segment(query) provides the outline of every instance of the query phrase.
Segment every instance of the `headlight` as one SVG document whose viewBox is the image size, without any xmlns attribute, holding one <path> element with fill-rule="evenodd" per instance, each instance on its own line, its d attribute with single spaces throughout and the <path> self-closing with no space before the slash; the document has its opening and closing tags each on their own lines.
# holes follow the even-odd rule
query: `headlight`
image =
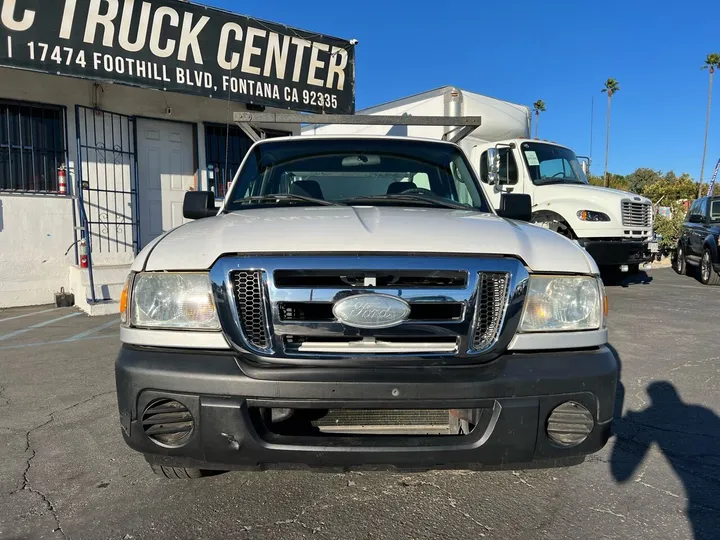
<svg viewBox="0 0 720 540">
<path fill-rule="evenodd" d="M 610 217 L 606 214 L 601 212 L 586 210 L 581 210 L 577 212 L 577 217 L 582 221 L 611 221 Z"/>
<path fill-rule="evenodd" d="M 218 330 L 220 327 L 214 302 L 209 276 L 204 273 L 140 273 L 135 276 L 131 300 L 131 322 L 133 326 L 150 328 Z"/>
<path fill-rule="evenodd" d="M 593 330 L 600 329 L 604 322 L 603 313 L 605 306 L 603 284 L 598 278 L 589 276 L 573 277 L 532 276 L 529 281 L 525 305 L 520 327 L 520 332 L 543 332 Z"/>
</svg>

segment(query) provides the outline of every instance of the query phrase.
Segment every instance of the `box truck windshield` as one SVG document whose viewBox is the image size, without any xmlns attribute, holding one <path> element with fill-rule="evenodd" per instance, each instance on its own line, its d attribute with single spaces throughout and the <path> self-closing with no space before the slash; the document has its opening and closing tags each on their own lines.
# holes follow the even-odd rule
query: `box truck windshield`
<svg viewBox="0 0 720 540">
<path fill-rule="evenodd" d="M 574 152 L 567 148 L 554 145 L 536 142 L 523 142 L 521 145 L 522 155 L 528 169 L 531 180 L 535 185 L 560 184 L 589 184 L 588 180 Z"/>
</svg>

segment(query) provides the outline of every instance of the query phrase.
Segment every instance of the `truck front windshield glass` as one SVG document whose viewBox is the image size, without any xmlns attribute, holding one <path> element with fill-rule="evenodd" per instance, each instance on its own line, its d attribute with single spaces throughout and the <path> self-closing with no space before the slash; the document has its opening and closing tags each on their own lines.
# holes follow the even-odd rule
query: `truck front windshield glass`
<svg viewBox="0 0 720 540">
<path fill-rule="evenodd" d="M 532 181 L 535 185 L 558 184 L 564 183 L 577 184 L 589 184 L 588 180 L 574 152 L 569 149 L 555 145 L 532 142 L 522 142 L 521 147 L 521 152 Z"/>
<path fill-rule="evenodd" d="M 443 206 L 490 212 L 474 172 L 460 150 L 452 145 L 427 141 L 414 141 L 398 139 L 316 139 L 308 137 L 294 140 L 273 140 L 256 145 L 250 152 L 228 197 L 225 210 L 232 211 L 260 205 L 306 205 L 321 201 L 338 204 L 413 206 Z"/>
</svg>

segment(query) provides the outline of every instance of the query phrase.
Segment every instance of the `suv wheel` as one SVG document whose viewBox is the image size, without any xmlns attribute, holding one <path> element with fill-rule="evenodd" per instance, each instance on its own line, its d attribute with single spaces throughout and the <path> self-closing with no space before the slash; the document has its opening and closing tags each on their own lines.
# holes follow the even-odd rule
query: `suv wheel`
<svg viewBox="0 0 720 540">
<path fill-rule="evenodd" d="M 710 251 L 705 247 L 700 264 L 700 272 L 701 282 L 706 285 L 720 285 L 720 276 L 714 270 L 712 266 L 712 260 Z"/>
<path fill-rule="evenodd" d="M 674 268 L 676 272 L 681 275 L 690 275 L 690 271 L 685 258 L 684 250 L 682 246 L 678 246 L 676 252 L 675 263 Z"/>
</svg>

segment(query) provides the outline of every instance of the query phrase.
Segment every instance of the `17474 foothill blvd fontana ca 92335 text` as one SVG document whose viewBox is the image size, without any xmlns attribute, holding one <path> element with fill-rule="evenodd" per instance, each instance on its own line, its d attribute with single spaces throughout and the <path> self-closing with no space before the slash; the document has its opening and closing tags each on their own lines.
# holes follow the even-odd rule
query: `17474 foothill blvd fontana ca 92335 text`
<svg viewBox="0 0 720 540">
<path fill-rule="evenodd" d="M 281 25 L 175 0 L 153 1 L 117 0 L 71 0 L 47 2 L 42 0 L 3 0 L 0 30 L 0 65 L 69 76 L 106 80 L 143 87 L 313 112 L 354 113 L 354 42 L 292 29 Z"/>
</svg>

